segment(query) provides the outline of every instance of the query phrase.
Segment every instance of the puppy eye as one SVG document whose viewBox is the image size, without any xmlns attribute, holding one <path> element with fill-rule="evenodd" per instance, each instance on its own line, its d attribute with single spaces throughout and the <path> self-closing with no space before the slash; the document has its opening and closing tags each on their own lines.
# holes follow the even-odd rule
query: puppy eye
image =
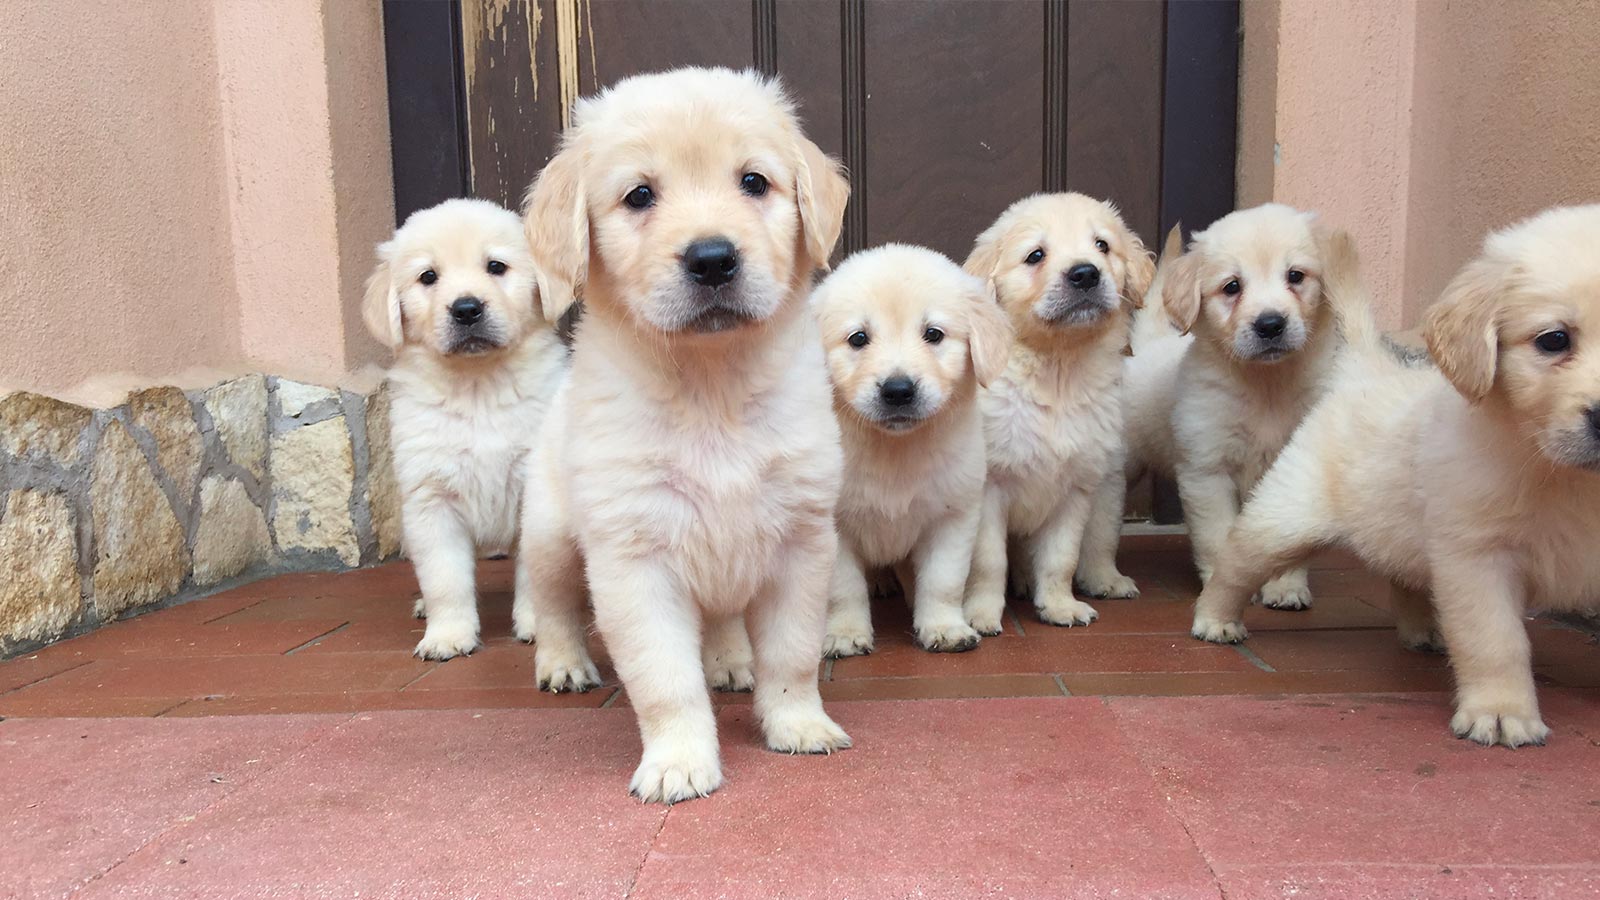
<svg viewBox="0 0 1600 900">
<path fill-rule="evenodd" d="M 642 210 L 654 205 L 655 199 L 653 191 L 648 185 L 639 185 L 628 192 L 623 199 L 624 204 L 633 210 Z"/>
<path fill-rule="evenodd" d="M 438 277 L 436 271 L 432 269 L 428 269 L 421 273 L 419 280 L 422 285 L 432 285 L 436 282 Z"/>
<path fill-rule="evenodd" d="M 490 260 L 487 265 L 487 271 L 492 275 L 498 276 L 503 274 L 507 271 L 507 267 L 504 262 L 497 260 Z"/>
<path fill-rule="evenodd" d="M 1552 354 L 1565 353 L 1571 346 L 1570 335 L 1565 330 L 1557 329 L 1542 333 L 1534 339 L 1534 343 L 1541 351 Z"/>
<path fill-rule="evenodd" d="M 923 340 L 927 343 L 933 345 L 939 344 L 945 338 L 945 333 L 939 328 L 930 326 L 923 332 Z"/>
<path fill-rule="evenodd" d="M 859 349 L 867 345 L 870 339 L 864 331 L 857 331 L 848 336 L 847 343 L 854 348 Z"/>
<path fill-rule="evenodd" d="M 762 174 L 752 172 L 744 174 L 741 180 L 741 190 L 747 195 L 753 197 L 760 197 L 767 193 L 769 186 L 768 180 Z"/>
<path fill-rule="evenodd" d="M 1041 248 L 1036 248 L 1025 257 L 1024 262 L 1029 265 L 1036 265 L 1045 259 L 1045 251 Z"/>
<path fill-rule="evenodd" d="M 1233 279 L 1226 283 L 1222 289 L 1224 294 L 1231 296 L 1237 295 L 1241 292 L 1242 287 L 1237 279 Z"/>
<path fill-rule="evenodd" d="M 1292 269 L 1287 272 L 1287 282 L 1292 285 L 1297 285 L 1303 282 L 1306 274 L 1300 270 Z"/>
<path fill-rule="evenodd" d="M 1109 246 L 1108 242 L 1102 239 L 1097 239 L 1094 244 L 1098 250 L 1103 253 L 1109 253 Z"/>
</svg>

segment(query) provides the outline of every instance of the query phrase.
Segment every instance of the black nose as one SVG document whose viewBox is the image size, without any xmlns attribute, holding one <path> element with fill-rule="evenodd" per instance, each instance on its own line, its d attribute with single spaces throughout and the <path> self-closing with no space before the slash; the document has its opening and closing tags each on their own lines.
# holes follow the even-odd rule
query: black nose
<svg viewBox="0 0 1600 900">
<path fill-rule="evenodd" d="M 483 304 L 477 297 L 465 296 L 454 301 L 449 308 L 451 316 L 457 323 L 467 325 L 475 323 L 482 318 L 483 310 Z"/>
<path fill-rule="evenodd" d="M 732 242 L 725 238 L 718 237 L 695 241 L 688 246 L 683 255 L 683 267 L 691 279 L 698 284 L 713 287 L 727 283 L 733 279 L 739 268 L 738 252 Z"/>
<path fill-rule="evenodd" d="M 894 407 L 901 407 L 911 404 L 915 400 L 917 391 L 915 383 L 911 379 L 901 376 L 886 380 L 880 384 L 880 397 L 886 405 Z"/>
<path fill-rule="evenodd" d="M 1099 285 L 1101 274 L 1100 269 L 1092 264 L 1080 264 L 1072 267 L 1068 270 L 1066 277 L 1069 284 L 1076 288 L 1086 289 Z"/>
<path fill-rule="evenodd" d="M 1253 324 L 1253 328 L 1257 335 L 1264 339 L 1274 339 L 1282 336 L 1286 330 L 1287 320 L 1285 316 L 1277 313 L 1267 313 L 1258 317 Z"/>
</svg>

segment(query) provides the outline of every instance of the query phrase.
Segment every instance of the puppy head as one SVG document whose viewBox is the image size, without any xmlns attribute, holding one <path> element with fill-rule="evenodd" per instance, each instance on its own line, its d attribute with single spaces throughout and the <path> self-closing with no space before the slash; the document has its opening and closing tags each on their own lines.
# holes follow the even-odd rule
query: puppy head
<svg viewBox="0 0 1600 900">
<path fill-rule="evenodd" d="M 1600 470 L 1600 205 L 1553 209 L 1489 237 L 1480 256 L 1462 269 L 1427 315 L 1425 334 L 1431 354 L 1444 374 L 1467 400 L 1477 403 L 1493 398 L 1529 427 L 1543 455 L 1558 464 Z"/>
<path fill-rule="evenodd" d="M 559 317 L 583 287 L 585 303 L 599 313 L 624 318 L 647 332 L 679 336 L 728 332 L 772 318 L 826 261 L 838 237 L 849 190 L 840 168 L 802 134 L 792 106 L 777 82 L 747 71 L 691 68 L 625 79 L 597 96 L 578 103 L 561 149 L 530 189 L 524 217 L 539 270 L 546 317 Z"/>
<path fill-rule="evenodd" d="M 1154 274 L 1154 260 L 1111 204 L 1077 193 L 1038 194 L 1015 202 L 979 238 L 965 265 L 968 273 L 994 281 L 999 300 L 1021 339 L 1058 336 L 1078 329 L 1100 329 L 1122 319 L 1118 314 L 1124 303 L 1139 306 Z"/>
<path fill-rule="evenodd" d="M 968 274 L 942 254 L 920 247 L 889 245 L 852 255 L 814 291 L 811 301 L 822 333 L 837 404 L 849 408 L 867 422 L 889 433 L 911 430 L 937 415 L 953 398 L 973 395 L 975 383 L 985 385 L 1004 370 L 1011 340 L 1010 327 L 993 294 L 992 284 Z"/>
<path fill-rule="evenodd" d="M 1174 323 L 1183 331 L 1195 331 L 1232 358 L 1242 362 L 1275 362 L 1304 348 L 1314 338 L 1323 301 L 1322 281 L 1325 235 L 1314 214 L 1277 203 L 1231 213 L 1194 235 L 1189 252 L 1178 259 L 1164 276 L 1163 301 Z"/>
<path fill-rule="evenodd" d="M 394 350 L 408 344 L 422 346 L 441 356 L 459 357 L 486 354 L 509 346 L 519 340 L 537 320 L 534 309 L 535 272 L 520 220 L 515 214 L 485 200 L 454 199 L 411 214 L 391 239 L 377 247 L 379 262 L 368 282 L 363 307 L 363 317 L 371 333 Z"/>
</svg>

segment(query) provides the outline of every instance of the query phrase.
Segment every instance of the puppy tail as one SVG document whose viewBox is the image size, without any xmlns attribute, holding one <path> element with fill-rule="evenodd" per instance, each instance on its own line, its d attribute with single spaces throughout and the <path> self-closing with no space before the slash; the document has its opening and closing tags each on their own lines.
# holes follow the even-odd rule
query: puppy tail
<svg viewBox="0 0 1600 900">
<path fill-rule="evenodd" d="M 1142 344 L 1166 335 L 1177 333 L 1178 329 L 1167 313 L 1162 299 L 1164 282 L 1173 262 L 1181 256 L 1183 251 L 1182 225 L 1178 222 L 1168 233 L 1158 260 L 1154 277 L 1146 294 L 1143 306 L 1135 310 L 1130 344 L 1135 353 Z"/>
<path fill-rule="evenodd" d="M 1370 298 L 1360 271 L 1359 257 L 1353 237 L 1345 230 L 1339 228 L 1326 237 L 1323 255 L 1326 267 L 1323 287 L 1324 293 L 1347 344 L 1352 348 L 1382 352 L 1385 346 L 1383 335 L 1373 314 Z"/>
</svg>

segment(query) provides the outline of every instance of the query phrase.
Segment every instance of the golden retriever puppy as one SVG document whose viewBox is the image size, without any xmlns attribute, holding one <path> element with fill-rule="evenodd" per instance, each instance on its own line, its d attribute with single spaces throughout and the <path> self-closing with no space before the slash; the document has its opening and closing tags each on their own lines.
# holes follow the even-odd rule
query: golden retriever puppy
<svg viewBox="0 0 1600 900">
<path fill-rule="evenodd" d="M 912 605 L 917 641 L 927 651 L 966 651 L 976 646 L 980 637 L 966 620 L 962 602 L 979 519 L 985 475 L 984 436 L 975 394 L 1006 366 L 1011 329 L 988 284 L 935 251 L 914 246 L 888 245 L 852 255 L 814 291 L 811 303 L 821 329 L 843 442 L 845 477 L 836 517 L 840 541 L 823 654 L 838 658 L 872 651 L 868 572 L 893 566 Z"/>
<path fill-rule="evenodd" d="M 1171 419 L 1176 458 L 1175 473 L 1202 584 L 1210 578 L 1238 509 L 1323 390 L 1341 343 L 1330 309 L 1323 301 L 1322 278 L 1325 232 L 1313 215 L 1278 203 L 1231 213 L 1193 236 L 1189 252 L 1175 262 L 1163 286 L 1163 301 L 1178 327 L 1196 334 L 1177 374 L 1179 388 Z M 1261 603 L 1273 608 L 1302 609 L 1312 602 L 1305 569 L 1289 570 L 1262 587 Z"/>
<path fill-rule="evenodd" d="M 630 789 L 645 801 L 673 802 L 710 793 L 723 781 L 706 665 L 753 666 L 756 712 L 771 750 L 820 754 L 850 746 L 849 737 L 824 713 L 816 679 L 837 540 L 833 520 L 843 461 L 820 341 L 804 304 L 814 270 L 824 267 L 840 231 L 849 189 L 839 167 L 806 138 L 780 85 L 751 73 L 695 68 L 628 78 L 578 105 L 559 151 L 531 188 L 525 213 L 547 318 L 556 320 L 581 289 L 586 311 L 576 330 L 572 366 L 530 463 L 519 563 L 528 570 L 540 625 L 535 664 L 539 684 L 550 690 L 584 690 L 598 683 L 581 622 L 586 580 L 598 628 L 637 715 L 644 749 Z"/>
<path fill-rule="evenodd" d="M 1552 210 L 1489 237 L 1480 256 L 1463 268 L 1428 314 L 1424 334 L 1438 369 L 1401 359 L 1379 336 L 1354 273 L 1354 253 L 1345 240 L 1332 293 L 1351 345 L 1335 374 L 1331 390 L 1305 421 L 1241 512 L 1220 563 L 1198 602 L 1193 634 L 1212 641 L 1239 641 L 1247 636 L 1240 616 L 1252 593 L 1270 573 L 1300 562 L 1320 544 L 1342 543 L 1396 583 L 1401 638 L 1411 644 L 1433 643 L 1427 591 L 1458 682 L 1454 733 L 1484 744 L 1542 744 L 1549 732 L 1539 715 L 1523 615 L 1530 609 L 1600 608 L 1600 205 Z"/>
<path fill-rule="evenodd" d="M 1153 276 L 1154 260 L 1112 205 L 1080 194 L 1038 194 L 1015 202 L 979 237 L 965 267 L 971 274 L 991 280 L 1017 337 L 1005 369 L 981 394 L 988 472 L 966 600 L 967 620 L 981 634 L 1000 633 L 1008 571 L 1008 535 L 1017 538 L 1018 559 L 1009 561 L 1014 580 L 1031 592 L 1041 621 L 1059 625 L 1089 624 L 1098 614 L 1074 595 L 1072 582 L 1093 499 L 1107 479 L 1122 480 L 1122 409 L 1119 384 L 1129 332 L 1129 310 L 1140 304 Z"/>
<path fill-rule="evenodd" d="M 1107 478 L 1096 498 L 1085 535 L 1075 585 L 1080 594 L 1097 598 L 1120 599 L 1140 596 L 1136 583 L 1117 568 L 1116 555 L 1120 539 L 1128 488 L 1149 473 L 1172 477 L 1177 456 L 1170 421 L 1178 392 L 1179 372 L 1194 335 L 1180 331 L 1172 322 L 1160 298 L 1165 277 L 1182 253 L 1181 227 L 1174 227 L 1169 234 L 1143 307 L 1134 312 L 1128 356 L 1124 361 L 1122 392 L 1124 431 L 1123 479 Z"/>
<path fill-rule="evenodd" d="M 422 658 L 443 659 L 470 653 L 480 645 L 474 571 L 478 556 L 511 551 L 516 538 L 525 457 L 565 368 L 567 352 L 534 307 L 535 274 L 521 218 L 488 201 L 457 199 L 411 214 L 391 240 L 378 247 L 378 264 L 367 285 L 363 314 L 370 332 L 397 352 L 388 376 L 391 394 L 391 445 L 401 498 L 404 546 L 415 567 L 422 593 L 416 612 L 427 617 L 426 630 L 414 653 Z M 526 642 L 534 639 L 535 621 L 526 583 L 517 583 L 513 611 L 515 634 Z"/>
</svg>

